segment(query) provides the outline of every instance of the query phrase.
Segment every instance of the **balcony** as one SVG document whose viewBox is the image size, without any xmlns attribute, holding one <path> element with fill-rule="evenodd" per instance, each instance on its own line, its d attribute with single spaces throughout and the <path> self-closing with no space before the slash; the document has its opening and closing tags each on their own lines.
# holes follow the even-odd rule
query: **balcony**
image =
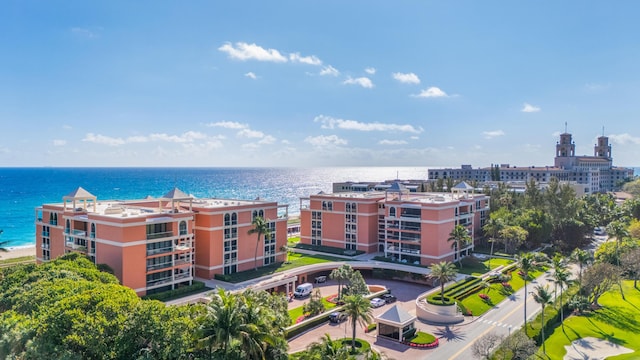
<svg viewBox="0 0 640 360">
<path fill-rule="evenodd" d="M 155 255 L 158 254 L 174 252 L 172 247 L 164 247 L 166 248 L 147 249 L 147 256 Z"/>
<path fill-rule="evenodd" d="M 42 234 L 43 237 L 49 237 L 50 235 L 50 233 L 49 232 L 43 231 Z"/>
<path fill-rule="evenodd" d="M 41 249 L 45 249 L 46 250 L 50 249 L 50 245 L 45 243 L 42 243 L 41 245 Z"/>
<path fill-rule="evenodd" d="M 72 233 L 74 236 L 86 237 L 86 231 L 79 230 L 74 229 L 73 228 Z"/>
<path fill-rule="evenodd" d="M 147 271 L 151 271 L 165 268 L 172 267 L 172 262 L 167 262 L 163 263 L 150 265 L 147 265 Z"/>
<path fill-rule="evenodd" d="M 174 280 L 175 278 L 175 281 L 186 279 L 190 279 L 192 277 L 190 273 L 184 273 L 182 274 L 176 274 Z"/>
<path fill-rule="evenodd" d="M 147 287 L 155 286 L 165 284 L 172 283 L 173 281 L 172 277 L 165 277 L 167 278 L 163 278 L 147 281 L 146 283 Z"/>
<path fill-rule="evenodd" d="M 174 236 L 172 231 L 166 231 L 168 232 L 149 233 L 148 232 L 146 236 L 147 240 L 150 240 L 162 238 L 172 237 Z"/>
<path fill-rule="evenodd" d="M 177 259 L 179 260 L 175 260 L 175 266 L 187 265 L 191 265 L 192 264 L 192 260 L 190 259 Z"/>
<path fill-rule="evenodd" d="M 191 248 L 192 247 L 188 244 L 180 244 L 175 246 L 175 251 L 181 251 L 190 250 Z"/>
</svg>

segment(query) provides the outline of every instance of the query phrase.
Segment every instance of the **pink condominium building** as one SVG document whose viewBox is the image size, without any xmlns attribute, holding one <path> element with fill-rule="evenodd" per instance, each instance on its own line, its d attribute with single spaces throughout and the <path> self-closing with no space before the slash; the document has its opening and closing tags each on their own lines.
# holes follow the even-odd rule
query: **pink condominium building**
<svg viewBox="0 0 640 360">
<path fill-rule="evenodd" d="M 257 245 L 257 267 L 284 261 L 284 253 L 280 249 L 287 243 L 287 228 L 288 206 L 268 201 L 257 200 L 201 199 L 188 195 L 176 188 L 159 198 L 148 198 L 137 200 L 112 200 L 102 201 L 81 187 L 63 197 L 62 203 L 44 204 L 36 209 L 36 256 L 38 264 L 70 252 L 79 252 L 85 254 L 97 264 L 106 264 L 112 269 L 122 284 L 133 289 L 140 295 L 173 289 L 184 284 L 191 284 L 194 277 L 213 278 L 215 274 L 228 274 L 253 268 Z M 247 235 L 256 215 L 268 220 L 271 234 L 258 240 L 257 234 Z"/>
<path fill-rule="evenodd" d="M 457 260 L 457 253 L 448 239 L 453 228 L 459 224 L 465 226 L 474 240 L 480 235 L 480 230 L 489 215 L 489 197 L 483 194 L 474 194 L 471 186 L 463 182 L 452 189 L 452 193 L 430 193 L 410 192 L 399 183 L 395 183 L 385 191 L 322 193 L 301 199 L 301 243 L 329 246 L 355 250 L 361 250 L 368 253 L 381 252 L 386 257 L 399 262 L 427 265 L 437 262 Z M 466 255 L 475 246 L 472 242 L 461 249 L 461 255 Z"/>
</svg>

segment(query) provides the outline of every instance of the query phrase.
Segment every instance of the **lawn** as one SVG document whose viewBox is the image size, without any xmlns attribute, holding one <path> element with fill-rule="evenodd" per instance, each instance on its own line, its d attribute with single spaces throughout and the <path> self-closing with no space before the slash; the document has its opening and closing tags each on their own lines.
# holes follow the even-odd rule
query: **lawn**
<svg viewBox="0 0 640 360">
<path fill-rule="evenodd" d="M 481 262 L 476 260 L 463 260 L 463 267 L 460 268 L 456 262 L 456 265 L 459 273 L 470 275 L 478 277 L 500 266 L 506 266 L 514 262 L 510 259 L 494 258 L 490 260 L 486 260 Z M 490 264 L 491 268 L 488 268 Z"/>
<path fill-rule="evenodd" d="M 233 283 L 237 283 L 272 274 L 288 270 L 302 266 L 335 261 L 344 261 L 344 259 L 323 255 L 308 255 L 296 253 L 289 253 L 287 263 L 279 263 L 258 268 L 258 270 L 249 270 L 227 275 L 216 276 L 217 279 Z"/>
<path fill-rule="evenodd" d="M 35 256 L 24 256 L 22 257 L 12 258 L 2 259 L 0 256 L 0 265 L 16 264 L 18 263 L 27 262 L 31 262 L 35 261 Z"/>
<path fill-rule="evenodd" d="M 615 288 L 602 296 L 599 301 L 601 309 L 579 316 L 571 316 L 565 320 L 564 331 L 560 325 L 548 337 L 546 342 L 547 356 L 542 358 L 553 359 L 562 359 L 566 353 L 564 346 L 568 345 L 573 341 L 581 338 L 590 337 L 605 339 L 636 351 L 634 353 L 615 356 L 606 358 L 615 360 L 630 359 L 638 359 L 640 355 L 640 290 L 633 288 L 633 281 L 624 281 L 623 287 L 626 300 L 622 299 L 619 289 Z"/>
<path fill-rule="evenodd" d="M 512 279 L 508 282 L 511 286 L 512 291 L 504 291 L 502 283 L 492 283 L 490 287 L 471 294 L 460 301 L 463 306 L 472 312 L 473 316 L 478 316 L 483 314 L 494 306 L 502 301 L 512 293 L 524 287 L 524 280 L 515 270 L 512 274 Z M 531 273 L 531 278 L 535 278 L 543 274 L 543 271 L 536 271 Z M 477 295 L 481 293 L 486 293 L 489 297 L 488 302 L 482 299 Z M 530 280 L 528 284 L 530 285 Z"/>
<path fill-rule="evenodd" d="M 429 344 L 433 343 L 436 339 L 434 335 L 427 333 L 419 331 L 415 335 L 412 339 L 408 340 L 416 344 Z"/>
<path fill-rule="evenodd" d="M 303 315 L 303 306 L 300 306 L 289 310 L 289 315 L 292 321 L 292 325 L 296 324 L 297 319 L 301 316 Z M 325 307 L 325 312 L 337 306 L 335 305 L 337 304 L 326 301 L 328 297 L 324 297 L 322 301 Z"/>
</svg>

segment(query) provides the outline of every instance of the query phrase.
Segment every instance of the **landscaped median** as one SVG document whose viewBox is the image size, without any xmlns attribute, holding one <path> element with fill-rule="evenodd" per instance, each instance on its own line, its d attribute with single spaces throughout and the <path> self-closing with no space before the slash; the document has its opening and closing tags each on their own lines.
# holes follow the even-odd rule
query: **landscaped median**
<svg viewBox="0 0 640 360">
<path fill-rule="evenodd" d="M 307 318 L 285 329 L 285 337 L 289 339 L 315 327 L 329 320 L 329 315 L 333 312 L 342 310 L 343 306 L 334 306 L 333 308 L 313 317 Z M 374 298 L 389 292 L 389 290 L 381 286 L 371 285 L 373 286 L 369 286 L 370 291 L 374 291 L 370 294 L 365 296 L 365 298 L 370 299 Z M 326 301 L 325 297 L 322 302 Z M 290 317 L 292 316 L 290 310 Z"/>
<path fill-rule="evenodd" d="M 419 301 L 425 301 L 430 305 L 421 307 L 427 312 L 421 317 L 428 321 L 445 322 L 447 317 L 451 317 L 451 322 L 457 322 L 462 321 L 460 315 L 452 314 L 453 310 L 445 311 L 445 307 L 451 308 L 456 304 L 463 316 L 478 316 L 483 314 L 519 289 L 524 286 L 524 278 L 516 272 L 516 268 L 514 264 L 504 267 L 498 274 L 491 275 L 483 279 L 472 275 L 446 288 L 442 297 L 437 288 L 426 298 L 419 298 L 417 302 L 420 308 Z M 529 281 L 541 275 L 543 271 L 530 272 Z"/>
<path fill-rule="evenodd" d="M 424 332 L 418 331 L 412 339 L 403 341 L 403 344 L 407 345 L 411 347 L 422 348 L 428 349 L 437 347 L 439 344 L 439 340 L 434 335 Z"/>
</svg>

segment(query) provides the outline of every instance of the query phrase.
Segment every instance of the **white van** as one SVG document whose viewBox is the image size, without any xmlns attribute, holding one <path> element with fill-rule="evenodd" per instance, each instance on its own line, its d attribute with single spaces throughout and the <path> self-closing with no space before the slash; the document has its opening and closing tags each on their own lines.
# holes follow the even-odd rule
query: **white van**
<svg viewBox="0 0 640 360">
<path fill-rule="evenodd" d="M 305 297 L 311 294 L 311 293 L 313 289 L 313 285 L 310 283 L 303 283 L 296 288 L 293 294 L 295 298 Z"/>
</svg>

